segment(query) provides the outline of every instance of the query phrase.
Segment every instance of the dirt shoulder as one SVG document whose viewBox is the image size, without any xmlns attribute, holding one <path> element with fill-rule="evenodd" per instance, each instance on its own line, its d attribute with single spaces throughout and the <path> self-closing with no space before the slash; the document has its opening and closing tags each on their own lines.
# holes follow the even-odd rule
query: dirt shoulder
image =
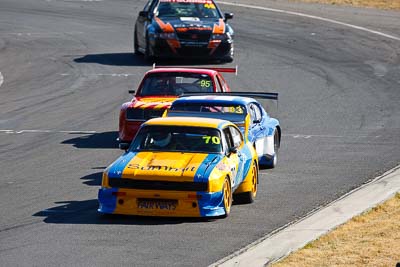
<svg viewBox="0 0 400 267">
<path fill-rule="evenodd" d="M 400 0 L 290 0 L 296 2 L 317 3 L 325 4 L 338 5 L 344 5 L 362 7 L 378 8 L 383 9 L 396 10 L 400 10 Z"/>
<path fill-rule="evenodd" d="M 400 266 L 400 193 L 397 193 L 395 197 L 376 207 L 362 215 L 355 217 L 348 222 L 340 226 L 328 234 L 323 236 L 315 241 L 308 244 L 303 248 L 293 253 L 283 260 L 272 265 L 274 267 L 281 267 L 294 266 L 298 267 L 307 266 L 390 266 Z"/>
</svg>

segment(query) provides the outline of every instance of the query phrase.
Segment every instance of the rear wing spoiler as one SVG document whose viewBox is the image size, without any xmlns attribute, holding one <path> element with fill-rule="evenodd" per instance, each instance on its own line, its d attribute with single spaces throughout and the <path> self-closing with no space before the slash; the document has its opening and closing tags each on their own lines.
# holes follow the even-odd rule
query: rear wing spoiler
<svg viewBox="0 0 400 267">
<path fill-rule="evenodd" d="M 194 69 L 206 69 L 213 70 L 218 72 L 231 73 L 235 73 L 236 77 L 238 74 L 238 67 L 236 64 L 235 68 L 231 68 L 215 67 L 189 67 L 187 68 Z M 153 65 L 153 69 L 162 68 L 181 68 L 183 67 L 169 66 L 156 66 L 155 62 Z"/>
<path fill-rule="evenodd" d="M 274 100 L 278 100 L 278 93 L 274 93 L 266 92 L 265 93 L 261 92 L 198 92 L 200 93 L 194 92 L 188 92 L 190 93 L 185 93 L 179 96 L 179 97 L 192 96 L 203 96 L 201 95 L 208 96 L 216 95 L 227 96 L 237 96 L 246 97 L 257 98 Z"/>
</svg>

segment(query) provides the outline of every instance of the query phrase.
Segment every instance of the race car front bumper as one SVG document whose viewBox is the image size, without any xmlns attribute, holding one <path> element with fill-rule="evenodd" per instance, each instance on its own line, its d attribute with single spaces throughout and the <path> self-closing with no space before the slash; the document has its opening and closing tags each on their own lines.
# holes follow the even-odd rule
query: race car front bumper
<svg viewBox="0 0 400 267">
<path fill-rule="evenodd" d="M 206 58 L 219 59 L 223 59 L 230 56 L 233 56 L 233 41 L 231 40 L 222 41 L 214 46 L 207 42 L 197 42 L 177 41 L 173 43 L 167 41 L 167 40 L 156 38 L 150 42 L 150 44 L 152 55 L 158 58 L 194 58 L 201 59 Z"/>
<path fill-rule="evenodd" d="M 138 215 L 145 216 L 189 217 L 212 217 L 221 216 L 225 214 L 223 203 L 223 192 L 211 192 L 168 191 L 144 190 L 118 188 L 103 188 L 99 189 L 98 197 L 99 205 L 98 212 L 108 214 Z"/>
</svg>

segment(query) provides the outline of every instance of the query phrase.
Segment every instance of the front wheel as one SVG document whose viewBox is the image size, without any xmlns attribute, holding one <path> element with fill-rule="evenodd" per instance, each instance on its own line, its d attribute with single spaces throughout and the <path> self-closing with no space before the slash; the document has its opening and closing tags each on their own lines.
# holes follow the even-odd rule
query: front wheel
<svg viewBox="0 0 400 267">
<path fill-rule="evenodd" d="M 257 194 L 258 186 L 258 177 L 259 173 L 258 172 L 258 168 L 256 164 L 256 162 L 253 163 L 252 172 L 252 190 L 248 192 L 241 193 L 235 194 L 233 195 L 235 204 L 244 204 L 253 203 L 255 198 Z"/>
<path fill-rule="evenodd" d="M 146 45 L 145 50 L 144 57 L 146 61 L 150 62 L 154 59 L 153 57 L 153 53 L 152 55 L 150 47 L 149 43 L 149 40 L 147 36 L 146 38 Z"/>
<path fill-rule="evenodd" d="M 139 48 L 137 34 L 136 30 L 135 29 L 134 36 L 134 53 L 137 55 L 143 54 L 139 51 Z"/>
<path fill-rule="evenodd" d="M 228 177 L 226 177 L 224 181 L 223 188 L 223 202 L 225 214 L 223 217 L 228 217 L 230 213 L 232 204 L 232 190 L 230 181 Z"/>
</svg>

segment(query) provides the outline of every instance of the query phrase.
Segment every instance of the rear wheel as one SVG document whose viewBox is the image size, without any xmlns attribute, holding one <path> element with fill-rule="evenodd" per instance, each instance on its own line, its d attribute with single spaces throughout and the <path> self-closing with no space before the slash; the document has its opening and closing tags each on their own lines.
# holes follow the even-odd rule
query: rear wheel
<svg viewBox="0 0 400 267">
<path fill-rule="evenodd" d="M 134 36 L 134 53 L 137 55 L 143 54 L 139 51 L 139 48 L 137 34 L 136 30 L 135 29 Z"/>
<path fill-rule="evenodd" d="M 278 156 L 278 152 L 280 145 L 280 141 L 278 129 L 275 129 L 274 138 L 274 155 L 270 161 L 268 162 L 267 167 L 270 168 L 275 168 L 277 164 Z"/>
<path fill-rule="evenodd" d="M 234 198 L 235 204 L 244 204 L 253 203 L 255 198 L 257 194 L 258 186 L 258 168 L 256 164 L 256 162 L 253 163 L 252 172 L 252 189 L 251 191 L 242 193 L 234 194 Z"/>
<path fill-rule="evenodd" d="M 232 191 L 231 184 L 228 177 L 226 177 L 224 181 L 223 188 L 223 201 L 225 213 L 226 214 L 222 217 L 226 217 L 229 216 L 231 210 L 232 202 Z"/>
<path fill-rule="evenodd" d="M 146 38 L 146 45 L 145 50 L 144 57 L 146 61 L 152 61 L 153 59 L 153 55 L 152 55 L 149 43 L 149 40 L 147 36 Z"/>
</svg>

